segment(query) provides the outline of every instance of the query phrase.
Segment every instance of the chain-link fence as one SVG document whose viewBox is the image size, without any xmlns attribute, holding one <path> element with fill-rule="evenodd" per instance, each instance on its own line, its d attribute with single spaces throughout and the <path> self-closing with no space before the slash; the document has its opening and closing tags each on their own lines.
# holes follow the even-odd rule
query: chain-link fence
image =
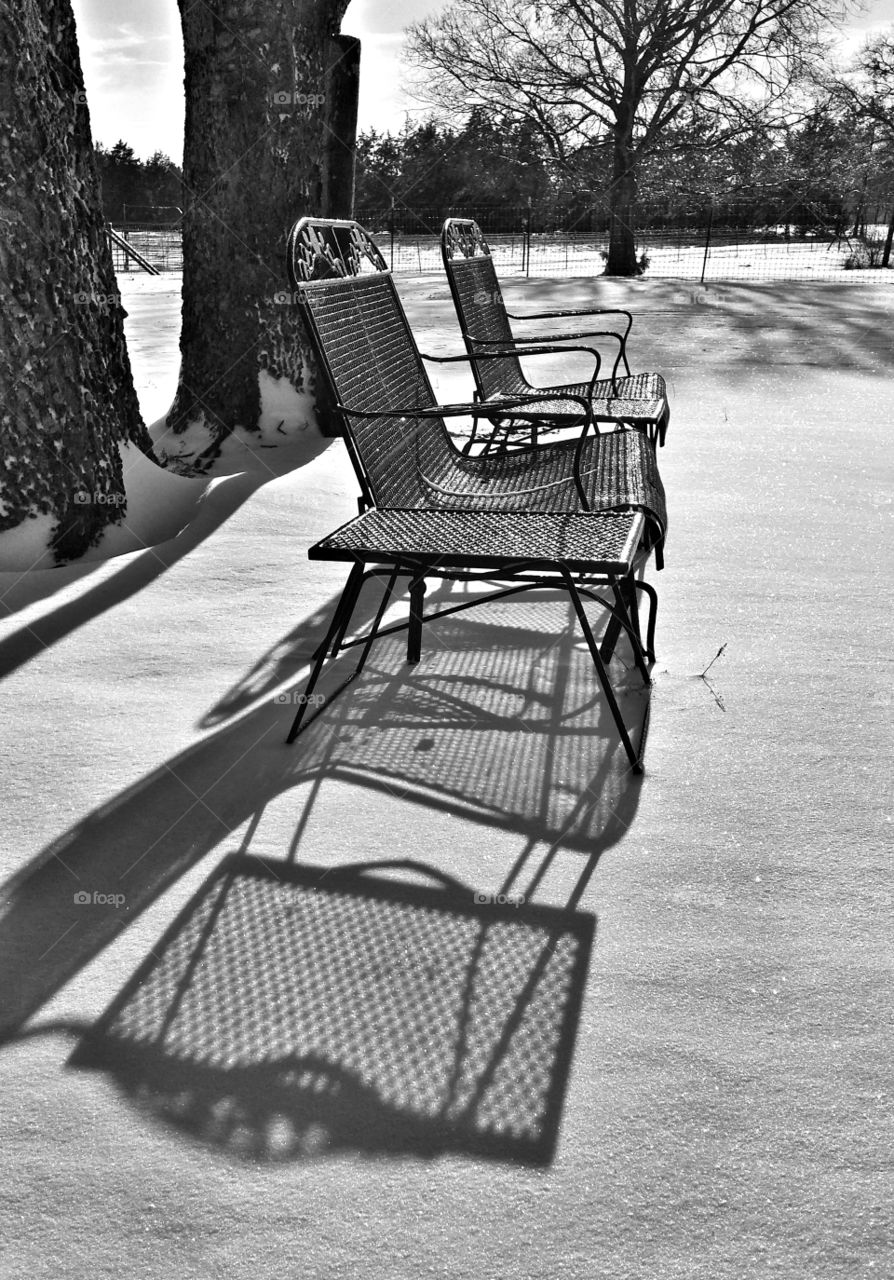
<svg viewBox="0 0 894 1280">
<path fill-rule="evenodd" d="M 888 207 L 857 207 L 850 211 L 839 205 L 778 195 L 741 201 L 703 200 L 686 204 L 679 201 L 638 205 L 635 235 L 637 257 L 642 272 L 649 277 L 695 280 L 891 280 L 893 215 Z M 443 219 L 448 216 L 474 217 L 485 233 L 500 273 L 540 277 L 597 275 L 605 271 L 611 218 L 604 204 L 563 210 L 566 226 L 550 226 L 554 220 L 532 206 L 435 209 L 358 209 L 356 218 L 371 231 L 395 273 L 424 274 L 442 271 L 438 238 Z"/>
<path fill-rule="evenodd" d="M 741 201 L 710 199 L 690 202 L 674 201 L 638 205 L 635 237 L 637 257 L 645 277 L 708 281 L 834 281 L 869 282 L 894 279 L 892 244 L 894 213 L 890 207 L 831 204 L 805 198 L 790 199 L 777 195 Z M 594 276 L 604 272 L 608 248 L 610 218 L 604 203 L 559 209 L 563 226 L 554 225 L 558 215 L 529 205 L 428 208 L 390 207 L 357 209 L 355 216 L 372 234 L 393 272 L 406 275 L 441 274 L 439 239 L 441 224 L 447 216 L 475 217 L 486 234 L 499 272 L 507 276 Z M 179 224 L 130 223 L 116 227 L 111 243 L 117 272 L 145 270 L 147 264 L 159 272 L 182 272 L 182 244 Z"/>
<path fill-rule="evenodd" d="M 182 239 L 180 221 L 166 225 L 155 223 L 122 223 L 110 228 L 110 243 L 116 273 L 145 271 L 149 265 L 156 272 L 182 272 L 183 266 Z"/>
</svg>

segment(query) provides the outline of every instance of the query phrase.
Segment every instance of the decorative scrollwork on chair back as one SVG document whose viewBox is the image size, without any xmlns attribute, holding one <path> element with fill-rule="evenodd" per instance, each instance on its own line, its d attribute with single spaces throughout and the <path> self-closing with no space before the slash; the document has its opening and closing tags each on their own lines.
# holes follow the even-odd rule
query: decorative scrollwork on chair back
<svg viewBox="0 0 894 1280">
<path fill-rule="evenodd" d="M 443 228 L 442 237 L 445 254 L 449 259 L 491 256 L 488 244 L 477 222 L 470 219 L 451 218 L 446 220 Z"/>
<path fill-rule="evenodd" d="M 335 278 L 344 278 L 388 270 L 385 261 L 371 237 L 358 222 L 304 218 L 297 222 L 290 233 L 288 251 L 288 264 L 293 286 L 313 281 Z"/>
</svg>

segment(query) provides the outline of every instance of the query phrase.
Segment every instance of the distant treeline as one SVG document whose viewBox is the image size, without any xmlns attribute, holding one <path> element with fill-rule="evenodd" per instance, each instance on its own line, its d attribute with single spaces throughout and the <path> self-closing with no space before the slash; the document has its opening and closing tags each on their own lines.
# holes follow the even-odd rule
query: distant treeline
<svg viewBox="0 0 894 1280">
<path fill-rule="evenodd" d="M 181 171 L 167 155 L 157 150 L 146 162 L 141 161 L 126 142 L 120 140 L 108 151 L 99 144 L 95 146 L 95 154 L 101 182 L 103 206 L 106 219 L 113 224 L 128 222 L 163 222 L 176 221 L 182 206 Z"/>
<path fill-rule="evenodd" d="M 642 160 L 639 184 L 640 215 L 651 225 L 684 225 L 688 219 L 703 219 L 713 204 L 715 217 L 737 225 L 790 225 L 795 232 L 824 228 L 839 233 L 879 217 L 889 219 L 894 198 L 894 155 L 865 122 L 836 118 L 819 111 L 794 128 L 772 133 L 755 130 L 731 141 L 694 145 L 690 136 L 667 134 L 660 150 Z M 477 110 L 459 131 L 432 123 L 406 126 L 398 135 L 367 130 L 358 137 L 355 208 L 383 227 L 391 220 L 399 231 L 424 231 L 444 212 L 478 208 L 492 231 L 516 229 L 530 201 L 532 230 L 594 231 L 606 222 L 611 158 L 609 145 L 592 145 L 560 158 L 547 155 L 527 130 L 491 119 Z"/>
<path fill-rule="evenodd" d="M 358 135 L 355 209 L 384 229 L 390 222 L 399 231 L 428 231 L 447 211 L 479 211 L 492 231 L 521 227 L 529 207 L 532 230 L 594 231 L 606 217 L 610 156 L 608 146 L 591 145 L 561 159 L 546 154 L 529 131 L 474 111 L 462 128 L 454 129 L 431 122 L 407 126 L 398 134 L 369 130 Z M 894 200 L 894 156 L 889 145 L 877 141 L 870 126 L 818 112 L 797 127 L 770 135 L 756 130 L 719 146 L 694 146 L 690 137 L 669 135 L 660 151 L 642 161 L 639 188 L 642 215 L 651 225 L 684 225 L 687 219 L 702 219 L 712 203 L 717 217 L 744 225 L 790 224 L 794 231 L 859 229 L 861 221 L 888 220 Z M 96 147 L 106 217 L 112 222 L 175 222 L 183 203 L 180 168 L 161 151 L 141 162 L 123 140 L 109 150 Z"/>
</svg>

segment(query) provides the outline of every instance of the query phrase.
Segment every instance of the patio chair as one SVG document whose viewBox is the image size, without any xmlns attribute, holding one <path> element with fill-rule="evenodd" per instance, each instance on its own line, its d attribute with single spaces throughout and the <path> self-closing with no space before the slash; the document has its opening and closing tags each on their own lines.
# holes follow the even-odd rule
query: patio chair
<svg viewBox="0 0 894 1280">
<path fill-rule="evenodd" d="M 442 257 L 466 347 L 471 358 L 478 396 L 491 401 L 499 397 L 529 395 L 542 417 L 558 428 L 579 423 L 569 402 L 553 398 L 565 393 L 590 397 L 594 420 L 631 426 L 646 433 L 652 442 L 664 444 L 670 416 L 664 377 L 654 372 L 631 374 L 627 353 L 627 340 L 632 324 L 632 315 L 625 310 L 597 308 L 539 312 L 521 315 L 506 310 L 490 250 L 478 224 L 470 219 L 448 218 L 443 225 L 441 237 Z M 552 353 L 570 349 L 557 343 L 582 339 L 605 338 L 618 344 L 610 377 L 598 379 L 598 369 L 589 382 L 545 387 L 535 387 L 524 374 L 519 357 L 543 353 L 543 344 L 548 342 Z M 586 316 L 620 316 L 620 328 L 521 336 L 515 334 L 509 320 L 563 319 Z M 489 348 L 507 352 L 500 360 L 482 360 Z M 517 429 L 511 418 L 503 424 L 510 434 Z"/>
<path fill-rule="evenodd" d="M 645 721 L 638 749 L 631 743 L 605 669 L 621 630 L 629 634 L 635 660 L 647 684 L 649 679 L 638 625 L 637 590 L 649 597 L 648 653 L 652 651 L 656 602 L 655 592 L 639 576 L 653 550 L 660 567 L 666 519 L 663 489 L 651 444 L 638 432 L 591 434 L 592 416 L 586 396 L 567 397 L 583 424 L 579 439 L 473 458 L 459 451 L 447 432 L 445 418 L 456 416 L 486 417 L 492 409 L 480 403 L 438 406 L 392 278 L 373 241 L 356 222 L 301 219 L 290 233 L 288 259 L 291 285 L 316 350 L 331 410 L 340 418 L 347 448 L 361 487 L 360 515 L 309 550 L 311 558 L 343 559 L 353 566 L 326 636 L 316 652 L 314 668 L 288 738 L 292 742 L 299 731 L 325 660 L 341 650 L 363 582 L 387 571 L 387 585 L 369 633 L 349 644 L 363 644 L 359 665 L 336 694 L 361 671 L 399 577 L 409 577 L 408 662 L 419 661 L 423 623 L 482 602 L 479 596 L 423 616 L 427 577 L 466 582 L 511 581 L 513 585 L 483 597 L 487 599 L 549 585 L 568 591 L 608 704 L 633 768 L 641 768 Z M 581 597 L 605 606 L 610 621 L 599 651 Z M 523 399 L 500 404 L 530 422 L 538 420 Z"/>
</svg>

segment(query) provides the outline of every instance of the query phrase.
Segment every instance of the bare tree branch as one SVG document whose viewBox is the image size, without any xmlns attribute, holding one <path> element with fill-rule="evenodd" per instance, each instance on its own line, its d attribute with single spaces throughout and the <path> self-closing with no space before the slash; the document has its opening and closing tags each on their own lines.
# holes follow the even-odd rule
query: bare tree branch
<svg viewBox="0 0 894 1280">
<path fill-rule="evenodd" d="M 666 130 L 709 110 L 719 128 L 735 128 L 746 113 L 751 120 L 778 118 L 790 91 L 818 59 L 831 26 L 842 20 L 852 0 L 456 0 L 443 14 L 408 28 L 407 60 L 424 74 L 419 98 L 451 116 L 479 106 L 534 129 L 553 154 L 587 150 L 611 140 L 613 155 L 611 190 L 613 214 L 621 229 L 609 251 L 609 270 L 635 271 L 632 223 L 638 164 L 657 146 Z"/>
</svg>

